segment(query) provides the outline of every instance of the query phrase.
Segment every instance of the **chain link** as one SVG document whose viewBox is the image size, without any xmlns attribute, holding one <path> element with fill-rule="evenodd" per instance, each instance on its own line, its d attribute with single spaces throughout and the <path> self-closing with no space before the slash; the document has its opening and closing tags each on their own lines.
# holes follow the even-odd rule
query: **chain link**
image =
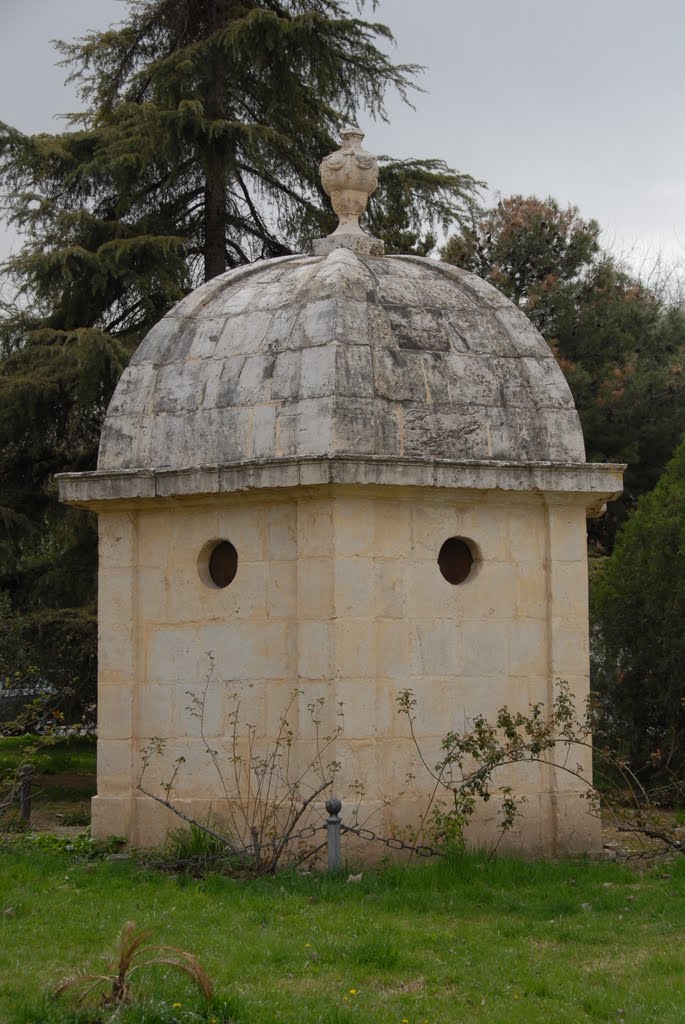
<svg viewBox="0 0 685 1024">
<path fill-rule="evenodd" d="M 313 837 L 318 831 L 325 831 L 326 825 L 321 825 L 319 826 L 308 826 L 304 828 L 299 832 L 288 836 L 283 842 L 290 842 L 296 840 L 304 841 Z"/>
<path fill-rule="evenodd" d="M 386 845 L 389 849 L 396 850 L 402 850 L 410 852 L 420 857 L 442 856 L 442 853 L 425 844 L 420 844 L 414 845 L 406 843 L 397 837 L 382 837 L 377 835 L 370 829 L 361 827 L 347 826 L 341 823 L 341 831 L 347 833 L 351 833 L 366 841 L 376 841 Z"/>
</svg>

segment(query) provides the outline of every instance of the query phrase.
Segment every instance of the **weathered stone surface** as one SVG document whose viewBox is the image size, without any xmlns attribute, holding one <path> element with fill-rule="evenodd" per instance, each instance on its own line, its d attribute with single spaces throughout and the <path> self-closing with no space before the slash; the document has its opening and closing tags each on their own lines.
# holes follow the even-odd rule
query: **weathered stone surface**
<svg viewBox="0 0 685 1024">
<path fill-rule="evenodd" d="M 419 257 L 369 257 L 338 247 L 324 257 L 286 257 L 230 272 L 206 284 L 178 304 L 144 339 L 112 400 L 101 442 L 99 469 L 177 469 L 258 459 L 358 455 L 463 461 L 478 460 L 585 462 L 582 436 L 570 391 L 547 345 L 522 313 L 487 283 L 461 270 Z"/>
</svg>

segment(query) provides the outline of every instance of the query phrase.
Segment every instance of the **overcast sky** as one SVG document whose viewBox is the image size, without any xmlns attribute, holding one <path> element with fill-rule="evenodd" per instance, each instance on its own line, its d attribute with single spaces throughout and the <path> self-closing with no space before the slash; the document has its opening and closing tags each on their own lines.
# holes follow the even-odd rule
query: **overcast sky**
<svg viewBox="0 0 685 1024">
<path fill-rule="evenodd" d="M 547 195 L 579 205 L 582 215 L 600 220 L 607 241 L 624 250 L 633 247 L 685 260 L 685 0 L 393 0 L 381 0 L 375 17 L 391 26 L 397 41 L 394 59 L 427 67 L 419 82 L 427 92 L 415 95 L 415 112 L 391 96 L 389 103 L 390 123 L 378 125 L 361 118 L 368 149 L 401 157 L 437 157 L 488 182 L 491 192 Z M 56 37 L 69 39 L 122 18 L 123 0 L 0 0 L 0 118 L 26 132 L 59 130 L 55 115 L 76 108 L 74 92 L 64 86 L 64 69 L 55 67 L 56 55 L 49 42 Z M 7 251 L 8 242 L 0 240 L 0 252 Z"/>
</svg>

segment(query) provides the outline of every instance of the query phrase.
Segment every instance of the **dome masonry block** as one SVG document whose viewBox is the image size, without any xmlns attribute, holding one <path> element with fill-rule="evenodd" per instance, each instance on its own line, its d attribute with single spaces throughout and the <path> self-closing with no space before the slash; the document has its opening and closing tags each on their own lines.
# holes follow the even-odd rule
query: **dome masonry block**
<svg viewBox="0 0 685 1024">
<path fill-rule="evenodd" d="M 363 781 L 360 812 L 379 836 L 422 820 L 432 789 L 396 707 L 396 696 L 409 687 L 417 700 L 415 728 L 428 764 L 436 763 L 443 734 L 504 706 L 524 712 L 538 701 L 550 707 L 558 679 L 567 679 L 580 707 L 589 691 L 585 517 L 622 490 L 622 466 L 586 463 L 581 427 L 568 386 L 548 346 L 521 311 L 485 281 L 457 268 L 419 257 L 386 256 L 358 223 L 378 179 L 375 159 L 361 148 L 362 132 L 350 129 L 339 152 L 324 160 L 321 174 L 341 223 L 335 233 L 317 243 L 313 254 L 264 261 L 217 277 L 183 299 L 147 334 L 118 383 L 103 426 L 97 471 L 60 476 L 60 499 L 98 512 L 100 537 L 98 794 L 92 815 L 95 835 L 124 834 L 136 845 L 158 844 L 179 819 L 139 788 L 141 750 L 156 736 L 166 740 L 166 754 L 147 769 L 147 790 L 159 794 L 172 762 L 183 757 L 169 801 L 191 816 L 230 820 L 245 793 L 225 791 L 212 760 L 236 763 L 232 725 L 236 699 L 259 751 L 272 747 L 287 706 L 292 767 L 305 773 L 314 758 L 316 730 L 309 709 L 319 707 L 320 735 L 336 735 L 327 759 L 339 762 L 334 794 L 323 790 L 312 808 L 320 817 L 333 794 L 349 809 L 360 799 L 355 780 Z M 594 849 L 600 841 L 582 783 L 549 765 L 527 764 L 503 768 L 500 781 L 526 800 L 505 845 L 528 856 Z M 474 843 L 496 839 L 496 799 L 479 808 L 468 833 Z M 571 757 L 590 774 L 589 756 L 579 751 Z M 192 711 L 195 698 L 205 706 L 202 727 Z M 354 855 L 379 856 L 369 846 Z"/>
</svg>

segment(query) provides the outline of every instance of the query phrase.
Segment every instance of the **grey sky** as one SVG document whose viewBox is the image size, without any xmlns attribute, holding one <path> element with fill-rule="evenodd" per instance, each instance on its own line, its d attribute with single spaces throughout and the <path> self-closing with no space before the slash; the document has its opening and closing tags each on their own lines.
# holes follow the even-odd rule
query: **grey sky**
<svg viewBox="0 0 685 1024">
<path fill-rule="evenodd" d="M 390 25 L 398 41 L 394 59 L 427 65 L 420 82 L 428 92 L 415 95 L 415 112 L 390 97 L 388 126 L 362 120 L 367 148 L 397 156 L 438 157 L 487 181 L 493 192 L 547 195 L 578 205 L 585 217 L 595 216 L 605 228 L 607 240 L 624 249 L 636 244 L 642 250 L 661 250 L 670 258 L 685 259 L 685 150 L 683 125 L 685 0 L 546 0 L 381 0 L 375 16 Z M 56 36 L 68 39 L 123 17 L 122 0 L 0 0 L 0 118 L 27 132 L 59 129 L 53 115 L 75 108 L 75 96 L 63 86 L 63 72 L 48 41 Z"/>
</svg>

